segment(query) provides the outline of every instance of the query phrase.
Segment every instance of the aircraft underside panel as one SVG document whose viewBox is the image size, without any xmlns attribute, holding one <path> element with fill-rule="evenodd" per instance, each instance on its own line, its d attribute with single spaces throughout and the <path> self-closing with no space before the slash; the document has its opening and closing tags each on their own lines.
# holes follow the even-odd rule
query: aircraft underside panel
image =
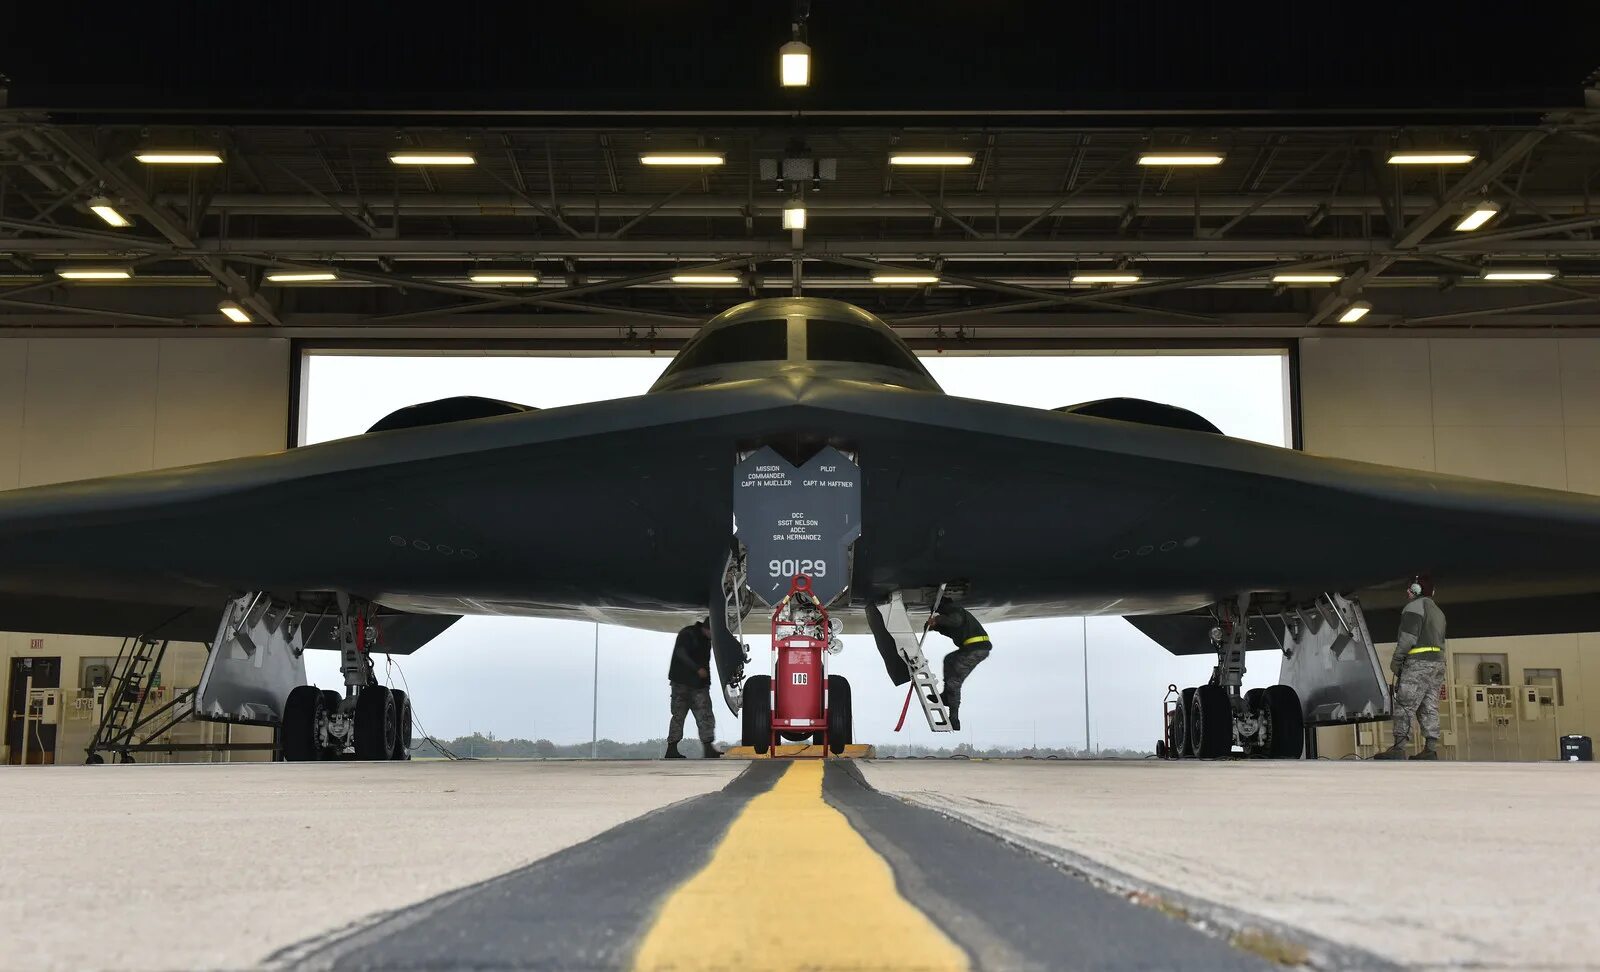
<svg viewBox="0 0 1600 972">
<path fill-rule="evenodd" d="M 830 445 L 857 451 L 860 508 L 847 619 L 869 598 L 963 582 L 963 602 L 987 620 L 1058 615 L 1177 613 L 1248 591 L 1281 592 L 1301 602 L 1325 591 L 1360 591 L 1430 570 L 1455 620 L 1467 624 L 1473 602 L 1495 602 L 1510 619 L 1525 599 L 1565 598 L 1586 605 L 1600 589 L 1600 501 L 1593 497 L 1326 459 L 1203 433 L 1000 405 L 860 381 L 795 375 L 360 436 L 272 455 L 80 483 L 15 490 L 0 496 L 0 628 L 138 635 L 203 606 L 209 615 L 243 591 L 339 591 L 404 610 L 443 614 L 505 613 L 679 625 L 706 612 L 708 590 L 727 562 L 733 507 L 729 477 L 738 451 L 780 441 L 788 455 L 814 456 Z M 749 565 L 753 581 L 794 559 L 770 555 Z M 1574 610 L 1565 623 L 1592 627 L 1592 612 Z M 1363 594 L 1375 613 L 1394 603 Z"/>
</svg>

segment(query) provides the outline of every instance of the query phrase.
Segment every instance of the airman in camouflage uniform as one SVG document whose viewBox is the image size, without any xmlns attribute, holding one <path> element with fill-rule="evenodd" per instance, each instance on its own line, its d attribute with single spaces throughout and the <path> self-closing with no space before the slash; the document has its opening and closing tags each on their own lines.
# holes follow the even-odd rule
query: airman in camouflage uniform
<svg viewBox="0 0 1600 972">
<path fill-rule="evenodd" d="M 1404 759 L 1411 734 L 1411 721 L 1414 713 L 1425 737 L 1425 748 L 1410 758 L 1436 760 L 1440 734 L 1439 695 L 1445 680 L 1446 623 L 1444 614 L 1432 599 L 1432 581 L 1419 576 L 1407 588 L 1408 603 L 1402 612 L 1399 633 L 1391 667 L 1395 675 L 1392 709 L 1394 743 L 1391 748 L 1377 754 L 1376 759 Z"/>
<path fill-rule="evenodd" d="M 715 720 L 710 691 L 710 631 L 708 619 L 703 619 L 679 631 L 669 669 L 671 715 L 665 758 L 684 758 L 677 748 L 682 739 L 686 714 L 693 711 L 705 758 L 717 758 L 723 754 L 714 747 Z"/>
</svg>

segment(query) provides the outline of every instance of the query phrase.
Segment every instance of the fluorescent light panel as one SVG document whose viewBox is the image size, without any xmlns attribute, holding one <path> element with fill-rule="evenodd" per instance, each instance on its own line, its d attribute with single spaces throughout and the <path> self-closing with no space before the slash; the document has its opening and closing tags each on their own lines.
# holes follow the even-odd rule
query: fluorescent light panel
<svg viewBox="0 0 1600 972">
<path fill-rule="evenodd" d="M 464 166 L 476 164 L 474 153 L 417 150 L 408 151 L 390 152 L 389 157 L 392 164 L 405 165 L 443 165 Z"/>
<path fill-rule="evenodd" d="M 649 152 L 640 155 L 640 162 L 645 165 L 672 166 L 711 166 L 724 164 L 725 158 L 724 153 L 699 150 L 680 152 Z"/>
<path fill-rule="evenodd" d="M 972 164 L 975 158 L 975 154 L 968 152 L 936 151 L 938 152 L 899 152 L 891 154 L 890 163 L 896 165 L 923 166 L 963 166 Z"/>
<path fill-rule="evenodd" d="M 76 267 L 74 268 L 57 268 L 57 275 L 63 279 L 88 281 L 101 280 L 123 280 L 131 278 L 132 272 L 125 268 L 99 267 Z"/>
<path fill-rule="evenodd" d="M 1346 308 L 1338 319 L 1339 323 L 1349 324 L 1357 322 L 1367 314 L 1372 309 L 1372 305 L 1366 301 L 1355 301 Z"/>
<path fill-rule="evenodd" d="M 939 283 L 940 277 L 934 274 L 902 273 L 875 273 L 871 278 L 873 283 L 883 285 L 926 285 Z"/>
<path fill-rule="evenodd" d="M 221 164 L 223 160 L 221 154 L 215 151 L 200 149 L 176 150 L 151 149 L 138 152 L 135 156 L 136 160 L 145 164 Z"/>
<path fill-rule="evenodd" d="M 537 273 L 529 272 L 514 272 L 506 271 L 500 272 L 485 271 L 471 273 L 469 277 L 472 283 L 487 284 L 535 284 L 540 281 L 540 277 Z"/>
<path fill-rule="evenodd" d="M 1446 165 L 1471 163 L 1476 157 L 1476 153 L 1466 151 L 1398 152 L 1392 152 L 1387 161 L 1392 165 Z"/>
<path fill-rule="evenodd" d="M 225 300 L 218 305 L 219 311 L 231 321 L 242 324 L 248 324 L 253 322 L 248 313 L 235 301 Z"/>
<path fill-rule="evenodd" d="M 110 226 L 117 228 L 125 228 L 130 226 L 131 222 L 117 210 L 110 199 L 103 197 L 91 198 L 88 204 L 90 210 Z"/>
<path fill-rule="evenodd" d="M 780 78 L 782 86 L 789 87 L 808 86 L 809 80 L 810 48 L 802 42 L 795 40 L 784 44 L 780 49 Z"/>
<path fill-rule="evenodd" d="M 1094 272 L 1075 274 L 1070 279 L 1073 284 L 1130 284 L 1139 282 L 1142 274 L 1131 272 Z"/>
<path fill-rule="evenodd" d="M 1455 225 L 1454 230 L 1460 232 L 1465 232 L 1477 230 L 1499 213 L 1499 207 L 1494 203 L 1485 201 L 1479 203 L 1472 211 L 1468 213 Z"/>
<path fill-rule="evenodd" d="M 1501 268 L 1497 269 L 1487 269 L 1482 272 L 1481 279 L 1489 281 L 1543 281 L 1552 279 L 1557 276 L 1556 271 L 1545 268 Z"/>
<path fill-rule="evenodd" d="M 1138 160 L 1140 165 L 1153 166 L 1209 166 L 1221 164 L 1225 157 L 1222 153 L 1197 151 L 1193 152 L 1149 152 L 1141 154 Z"/>
<path fill-rule="evenodd" d="M 1283 284 L 1329 284 L 1336 283 L 1343 279 L 1343 274 L 1335 272 L 1317 272 L 1313 273 L 1280 273 L 1272 276 L 1272 282 Z"/>
<path fill-rule="evenodd" d="M 803 204 L 797 203 L 791 203 L 784 208 L 783 215 L 783 228 L 789 230 L 802 230 L 806 228 L 807 222 L 807 212 Z"/>
<path fill-rule="evenodd" d="M 738 285 L 741 281 L 741 277 L 735 274 L 678 274 L 671 278 L 674 283 L 683 284 L 714 285 Z"/>
<path fill-rule="evenodd" d="M 267 273 L 266 280 L 276 283 L 302 283 L 335 281 L 338 275 L 330 271 L 283 271 L 285 272 Z"/>
</svg>

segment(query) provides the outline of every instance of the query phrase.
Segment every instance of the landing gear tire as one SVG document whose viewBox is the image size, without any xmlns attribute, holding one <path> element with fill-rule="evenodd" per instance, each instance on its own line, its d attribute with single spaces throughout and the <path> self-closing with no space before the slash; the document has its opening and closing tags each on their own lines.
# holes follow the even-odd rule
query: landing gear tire
<svg viewBox="0 0 1600 972">
<path fill-rule="evenodd" d="M 1165 739 L 1161 739 L 1156 741 L 1155 748 L 1155 756 L 1159 759 L 1167 759 L 1169 751 Z"/>
<path fill-rule="evenodd" d="M 406 692 L 399 690 L 390 690 L 394 700 L 396 720 L 396 742 L 389 758 L 398 761 L 410 759 L 410 749 L 412 742 L 412 718 L 410 702 Z"/>
<path fill-rule="evenodd" d="M 97 753 L 90 753 L 86 760 L 86 765 L 100 765 L 104 764 L 104 757 Z"/>
<path fill-rule="evenodd" d="M 1174 754 L 1177 759 L 1194 757 L 1190 730 L 1196 688 L 1186 688 L 1181 691 L 1178 707 L 1174 714 L 1173 735 Z"/>
<path fill-rule="evenodd" d="M 398 731 L 393 694 L 384 686 L 367 686 L 359 693 L 355 714 L 355 750 L 357 759 L 375 761 L 389 759 L 395 747 Z"/>
<path fill-rule="evenodd" d="M 1256 717 L 1259 725 L 1270 725 L 1270 715 L 1266 700 L 1266 689 L 1254 688 L 1246 692 L 1244 698 L 1247 710 Z M 1269 744 L 1261 742 L 1259 738 L 1248 741 L 1245 747 L 1246 754 L 1253 757 L 1265 757 L 1269 755 Z M 1270 728 L 1267 735 L 1270 739 Z"/>
<path fill-rule="evenodd" d="M 1304 725 L 1301 701 L 1293 688 L 1286 685 L 1273 685 L 1264 690 L 1264 697 L 1269 718 L 1269 739 L 1267 756 L 1278 759 L 1298 759 L 1304 751 Z"/>
<path fill-rule="evenodd" d="M 287 697 L 279 730 L 280 747 L 283 760 L 290 762 L 316 761 L 324 758 L 321 728 L 327 719 L 327 707 L 323 692 L 313 685 L 302 685 L 293 689 Z"/>
<path fill-rule="evenodd" d="M 1231 752 L 1233 739 L 1233 716 L 1231 700 L 1225 688 L 1217 685 L 1205 685 L 1197 688 L 1193 697 L 1190 718 L 1191 749 L 1198 758 L 1213 759 L 1227 756 Z"/>
<path fill-rule="evenodd" d="M 757 754 L 766 754 L 771 742 L 771 677 L 767 675 L 756 675 L 747 679 L 743 688 L 743 696 L 741 708 L 742 726 L 742 744 L 753 748 Z"/>
<path fill-rule="evenodd" d="M 828 675 L 828 749 L 834 755 L 841 755 L 852 741 L 853 723 L 852 697 L 850 684 L 845 677 L 837 675 Z"/>
</svg>

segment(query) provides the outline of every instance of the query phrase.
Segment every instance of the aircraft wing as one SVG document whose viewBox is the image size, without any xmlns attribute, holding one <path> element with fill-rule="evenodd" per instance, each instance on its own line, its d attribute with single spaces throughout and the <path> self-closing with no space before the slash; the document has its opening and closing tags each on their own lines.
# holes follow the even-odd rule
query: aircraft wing
<svg viewBox="0 0 1600 972">
<path fill-rule="evenodd" d="M 1516 605 L 1529 598 L 1592 599 L 1600 587 L 1600 499 L 1309 456 L 1205 433 L 979 402 L 862 381 L 770 378 L 362 436 L 268 456 L 0 494 L 0 628 L 129 634 L 163 616 L 216 607 L 242 592 L 348 591 L 400 610 L 438 614 L 511 613 L 666 626 L 703 607 L 728 550 L 734 454 L 764 443 L 801 455 L 829 442 L 857 454 L 862 471 L 862 536 L 855 553 L 853 600 L 962 581 L 969 605 L 988 620 L 1079 614 L 1175 614 L 1241 591 L 1359 591 L 1431 571 L 1458 637 L 1459 603 Z"/>
</svg>

